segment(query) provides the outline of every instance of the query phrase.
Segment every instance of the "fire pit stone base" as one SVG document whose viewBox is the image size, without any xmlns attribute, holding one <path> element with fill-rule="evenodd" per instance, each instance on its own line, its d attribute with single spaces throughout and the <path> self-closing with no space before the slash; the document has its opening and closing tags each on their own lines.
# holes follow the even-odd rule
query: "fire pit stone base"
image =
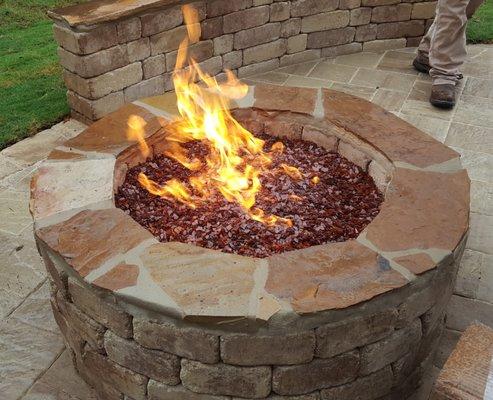
<svg viewBox="0 0 493 400">
<path fill-rule="evenodd" d="M 432 361 L 444 324 L 444 315 L 467 237 L 469 202 L 469 181 L 460 163 L 458 154 L 388 112 L 364 100 L 330 90 L 259 86 L 251 88 L 245 99 L 234 105 L 236 117 L 252 131 L 260 124 L 266 131 L 304 137 L 340 152 L 369 171 L 386 195 L 379 214 L 355 240 L 310 247 L 259 259 L 200 248 L 185 243 L 162 243 L 113 204 L 113 195 L 129 169 L 144 159 L 125 135 L 128 116 L 135 113 L 147 121 L 145 134 L 153 153 L 160 153 L 165 124 L 173 112 L 173 95 L 150 98 L 126 106 L 98 122 L 53 151 L 32 181 L 31 208 L 35 221 L 35 237 L 52 283 L 52 309 L 81 376 L 95 388 L 101 399 L 204 400 L 237 400 L 242 398 L 306 400 L 353 399 L 406 399 L 415 392 Z"/>
</svg>

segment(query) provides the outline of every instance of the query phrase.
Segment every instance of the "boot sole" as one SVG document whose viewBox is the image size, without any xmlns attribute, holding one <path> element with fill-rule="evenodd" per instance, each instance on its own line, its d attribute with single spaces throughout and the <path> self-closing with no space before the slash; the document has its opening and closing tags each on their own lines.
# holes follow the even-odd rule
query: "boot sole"
<svg viewBox="0 0 493 400">
<path fill-rule="evenodd" d="M 455 104 L 455 102 L 446 101 L 440 100 L 434 100 L 430 99 L 430 103 L 434 106 L 438 108 L 445 109 L 450 109 L 454 108 Z"/>
<path fill-rule="evenodd" d="M 414 58 L 413 63 L 414 68 L 420 72 L 428 74 L 430 70 L 432 68 L 428 65 L 420 63 L 416 58 L 415 60 Z"/>
</svg>

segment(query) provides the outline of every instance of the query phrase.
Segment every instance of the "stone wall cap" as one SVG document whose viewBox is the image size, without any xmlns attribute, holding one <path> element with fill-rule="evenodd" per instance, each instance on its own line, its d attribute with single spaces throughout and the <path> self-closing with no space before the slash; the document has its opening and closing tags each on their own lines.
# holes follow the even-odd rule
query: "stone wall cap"
<svg viewBox="0 0 493 400">
<path fill-rule="evenodd" d="M 127 0 L 123 1 L 105 0 L 94 0 L 79 4 L 55 9 L 48 12 L 49 17 L 55 20 L 64 22 L 73 27 L 84 26 L 90 26 L 113 21 L 154 8 L 173 5 L 186 2 L 183 0 Z"/>
</svg>

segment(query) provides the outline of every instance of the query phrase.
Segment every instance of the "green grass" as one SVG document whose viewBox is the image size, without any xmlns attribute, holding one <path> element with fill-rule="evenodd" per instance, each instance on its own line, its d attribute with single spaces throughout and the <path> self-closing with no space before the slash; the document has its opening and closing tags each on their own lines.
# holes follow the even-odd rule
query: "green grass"
<svg viewBox="0 0 493 400">
<path fill-rule="evenodd" d="M 493 0 L 486 0 L 483 4 L 477 11 L 468 24 L 467 31 L 467 37 L 469 43 L 493 43 Z"/>
<path fill-rule="evenodd" d="M 55 44 L 52 34 L 52 23 L 46 16 L 46 10 L 76 2 L 68 0 L 0 0 L 0 149 L 5 147 L 14 142 L 31 135 L 43 128 L 47 127 L 64 118 L 69 111 L 65 95 L 66 91 L 61 76 L 61 68 L 58 63 Z"/>
<path fill-rule="evenodd" d="M 35 133 L 41 129 L 48 127 L 65 117 L 69 111 L 65 95 L 66 91 L 61 76 L 61 69 L 58 63 L 55 43 L 52 36 L 51 22 L 46 16 L 46 10 L 81 2 L 83 0 L 0 0 L 0 149 Z M 467 32 L 469 43 L 487 42 L 493 44 L 493 0 L 487 0 L 469 23 Z"/>
</svg>

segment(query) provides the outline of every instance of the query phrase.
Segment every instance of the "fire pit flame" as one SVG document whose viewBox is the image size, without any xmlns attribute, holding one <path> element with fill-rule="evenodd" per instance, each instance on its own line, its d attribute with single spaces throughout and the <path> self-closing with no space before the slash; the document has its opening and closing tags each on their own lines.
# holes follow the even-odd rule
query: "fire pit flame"
<svg viewBox="0 0 493 400">
<path fill-rule="evenodd" d="M 238 81 L 231 71 L 227 71 L 227 80 L 225 84 L 219 84 L 215 78 L 202 71 L 200 67 L 188 54 L 188 47 L 199 40 L 201 33 L 197 10 L 187 5 L 182 7 L 188 34 L 179 47 L 173 78 L 180 116 L 168 126 L 167 145 L 165 155 L 175 160 L 189 170 L 196 172 L 186 184 L 173 178 L 162 185 L 152 180 L 142 173 L 138 177 L 139 183 L 151 193 L 164 199 L 183 203 L 194 209 L 202 202 L 207 200 L 214 190 L 220 192 L 227 201 L 237 203 L 252 219 L 268 225 L 282 224 L 293 226 L 290 219 L 274 215 L 268 215 L 262 210 L 255 206 L 257 193 L 261 190 L 260 175 L 268 169 L 274 153 L 282 153 L 284 146 L 280 143 L 273 144 L 270 152 L 264 151 L 264 141 L 256 137 L 236 121 L 229 111 L 229 101 L 244 97 L 248 92 L 248 87 Z M 144 129 L 145 121 L 133 115 L 128 122 L 128 139 L 138 141 L 142 153 L 146 158 L 149 154 L 149 149 L 144 138 Z M 192 141 L 201 141 L 207 145 L 209 151 L 204 161 L 190 158 L 186 149 L 182 144 Z M 283 163 L 282 170 L 293 179 L 303 179 L 302 173 L 296 168 Z M 200 80 L 203 84 L 195 83 Z M 189 65 L 184 67 L 187 61 Z"/>
</svg>

